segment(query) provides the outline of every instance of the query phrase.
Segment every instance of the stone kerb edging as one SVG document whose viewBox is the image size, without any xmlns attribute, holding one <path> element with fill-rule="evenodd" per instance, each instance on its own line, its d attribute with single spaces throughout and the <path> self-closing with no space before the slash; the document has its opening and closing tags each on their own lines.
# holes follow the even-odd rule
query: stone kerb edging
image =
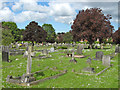
<svg viewBox="0 0 120 90">
<path fill-rule="evenodd" d="M 104 69 L 98 73 L 96 74 L 86 74 L 82 73 L 74 72 L 75 74 L 86 75 L 97 75 L 97 76 L 101 74 L 108 69 L 114 65 L 110 65 L 110 66 Z"/>
</svg>

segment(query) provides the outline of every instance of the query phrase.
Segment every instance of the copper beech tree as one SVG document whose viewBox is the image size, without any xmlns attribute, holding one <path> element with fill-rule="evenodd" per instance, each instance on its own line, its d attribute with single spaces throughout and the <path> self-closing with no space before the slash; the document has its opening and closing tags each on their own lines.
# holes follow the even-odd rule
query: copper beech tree
<svg viewBox="0 0 120 90">
<path fill-rule="evenodd" d="M 77 15 L 75 20 L 74 21 L 72 27 L 71 25 L 73 38 L 74 41 L 78 41 L 82 39 L 87 39 L 89 42 L 91 46 L 93 42 L 94 42 L 98 37 L 101 43 L 102 41 L 102 40 L 106 38 L 111 37 L 112 33 L 114 29 L 115 28 L 111 25 L 110 20 L 111 19 L 112 19 L 111 15 L 107 14 L 109 15 L 106 16 L 103 14 L 101 9 L 99 8 L 90 8 L 92 9 L 88 9 L 80 11 L 79 12 Z"/>
<path fill-rule="evenodd" d="M 44 30 L 43 29 L 41 26 L 39 26 L 37 22 L 33 21 L 29 23 L 30 24 L 25 27 L 25 31 L 23 33 L 23 40 L 28 41 L 32 41 L 33 46 L 34 46 L 34 42 L 41 42 L 45 41 L 47 36 L 47 32 Z"/>
<path fill-rule="evenodd" d="M 120 26 L 119 28 L 113 35 L 113 39 L 116 44 L 120 44 Z"/>
</svg>

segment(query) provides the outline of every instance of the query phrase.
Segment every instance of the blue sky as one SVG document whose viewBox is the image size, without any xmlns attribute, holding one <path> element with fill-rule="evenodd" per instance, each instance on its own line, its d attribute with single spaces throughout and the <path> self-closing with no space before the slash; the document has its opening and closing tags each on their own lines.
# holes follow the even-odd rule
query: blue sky
<svg viewBox="0 0 120 90">
<path fill-rule="evenodd" d="M 116 31 L 118 28 L 118 3 L 116 2 L 76 2 L 51 2 L 53 1 L 47 2 L 39 2 L 36 0 L 28 0 L 30 1 L 23 0 L 19 0 L 16 2 L 8 2 L 0 3 L 0 21 L 12 21 L 17 23 L 18 28 L 23 29 L 28 25 L 30 21 L 36 21 L 41 26 L 45 23 L 52 24 L 55 29 L 56 32 L 69 32 L 67 31 L 71 30 L 71 25 L 73 24 L 70 24 L 75 18 L 79 10 L 90 8 L 100 8 L 102 9 L 104 14 L 106 15 L 111 13 L 112 17 L 111 23 L 114 27 Z"/>
</svg>

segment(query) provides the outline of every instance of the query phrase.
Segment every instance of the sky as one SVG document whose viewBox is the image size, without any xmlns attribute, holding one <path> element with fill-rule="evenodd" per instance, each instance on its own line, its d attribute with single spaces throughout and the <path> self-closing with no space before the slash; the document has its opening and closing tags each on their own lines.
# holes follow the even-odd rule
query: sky
<svg viewBox="0 0 120 90">
<path fill-rule="evenodd" d="M 112 1 L 112 0 L 108 2 L 108 0 L 100 1 L 101 0 L 95 1 L 93 0 L 92 2 L 89 0 L 68 0 L 64 1 L 58 0 L 1 0 L 0 3 L 0 22 L 5 21 L 11 21 L 15 22 L 20 29 L 25 29 L 25 25 L 26 26 L 32 21 L 36 21 L 41 27 L 44 23 L 48 24 L 52 24 L 56 32 L 56 33 L 61 32 L 69 32 L 67 31 L 71 30 L 71 26 L 74 21 L 74 20 L 76 17 L 76 16 L 80 10 L 84 9 L 84 10 L 88 8 L 88 9 L 93 8 L 101 8 L 103 12 L 103 14 L 107 15 L 108 14 L 112 15 L 112 19 L 110 20 L 112 25 L 113 25 L 115 30 L 118 30 L 118 0 L 116 0 Z"/>
</svg>

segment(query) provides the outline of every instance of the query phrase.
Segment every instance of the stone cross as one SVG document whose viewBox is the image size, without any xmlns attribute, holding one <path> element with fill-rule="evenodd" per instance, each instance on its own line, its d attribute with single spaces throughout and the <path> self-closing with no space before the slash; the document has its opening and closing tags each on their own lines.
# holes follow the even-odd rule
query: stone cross
<svg viewBox="0 0 120 90">
<path fill-rule="evenodd" d="M 74 58 L 74 49 L 72 52 L 72 61 Z"/>
<path fill-rule="evenodd" d="M 31 72 L 32 59 L 31 54 L 32 46 L 29 46 L 28 49 L 28 53 L 27 66 L 27 72 L 25 73 L 30 74 Z"/>
</svg>

